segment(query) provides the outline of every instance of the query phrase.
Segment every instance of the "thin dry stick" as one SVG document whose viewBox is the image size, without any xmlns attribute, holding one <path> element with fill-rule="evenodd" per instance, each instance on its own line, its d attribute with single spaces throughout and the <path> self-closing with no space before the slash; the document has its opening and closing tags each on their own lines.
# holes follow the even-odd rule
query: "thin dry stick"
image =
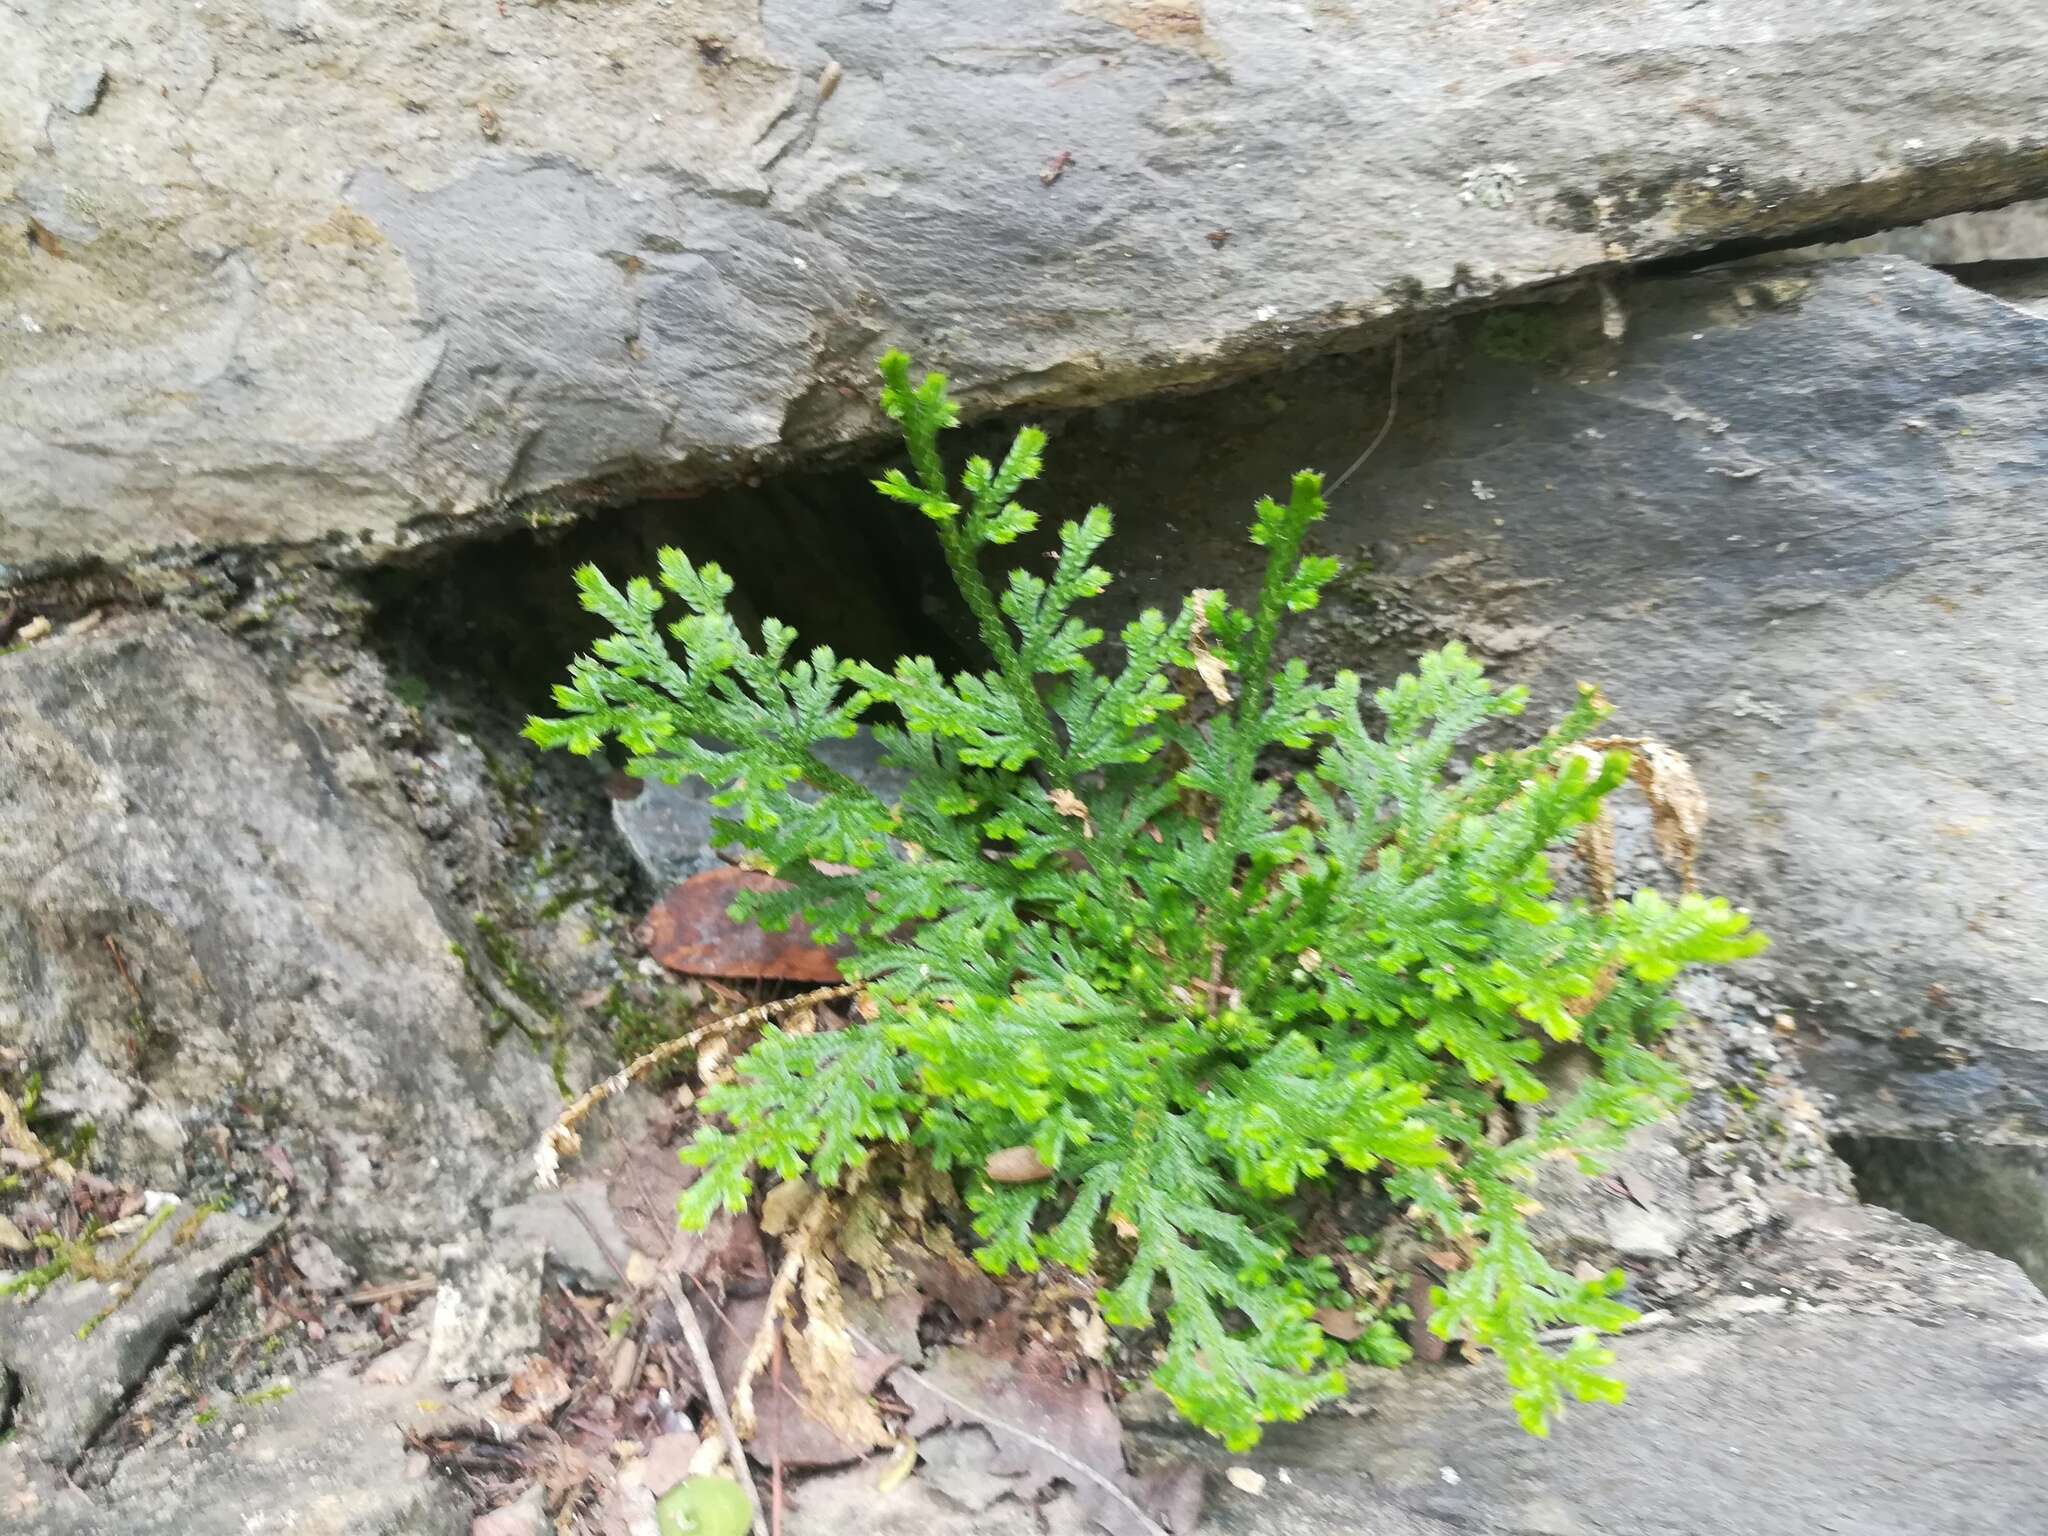
<svg viewBox="0 0 2048 1536">
<path fill-rule="evenodd" d="M 431 1278 L 418 1279 L 365 1286 L 342 1297 L 344 1304 L 352 1306 L 374 1305 L 388 1301 L 410 1299 L 434 1292 L 438 1287 L 438 1280 Z"/>
<path fill-rule="evenodd" d="M 1325 497 L 1332 496 L 1366 463 L 1382 444 L 1393 424 L 1398 402 L 1398 387 L 1402 353 L 1402 338 L 1400 332 L 1395 332 L 1389 382 L 1389 401 L 1386 416 L 1379 431 L 1368 446 L 1353 462 L 1326 490 Z"/>
<path fill-rule="evenodd" d="M 832 1214 L 832 1201 L 821 1193 L 816 1194 L 790 1239 L 785 1255 L 771 1284 L 762 1323 L 747 1353 L 736 1383 L 734 1396 L 736 1421 L 750 1437 L 755 1423 L 752 1386 L 761 1369 L 775 1356 L 780 1321 L 789 1311 L 796 1282 L 804 1265 L 816 1251 L 817 1234 Z"/>
<path fill-rule="evenodd" d="M 892 1384 L 908 1382 L 969 1416 L 984 1427 L 1014 1436 L 1060 1461 L 1077 1475 L 1098 1486 L 1128 1510 L 1150 1536 L 1172 1536 L 1110 1478 L 1048 1441 L 1018 1426 L 991 1415 L 980 1408 L 936 1386 L 914 1371 L 905 1370 L 892 1377 Z M 868 1348 L 879 1353 L 881 1348 L 857 1329 L 849 1327 L 849 1333 Z"/>
<path fill-rule="evenodd" d="M 783 1466 L 778 1443 L 773 1449 L 771 1457 L 771 1491 L 770 1520 L 771 1536 L 782 1536 L 783 1488 Z M 778 1392 L 782 1391 L 782 1355 L 779 1350 L 773 1357 L 772 1373 L 773 1383 Z"/>
<path fill-rule="evenodd" d="M 15 1100 L 4 1091 L 0 1089 L 0 1138 L 20 1152 L 37 1160 L 37 1164 L 48 1171 L 68 1186 L 76 1180 L 76 1170 L 67 1161 L 55 1155 L 36 1135 L 28 1125 Z"/>
<path fill-rule="evenodd" d="M 857 984 L 841 984 L 758 1006 L 713 1021 L 645 1053 L 617 1073 L 592 1086 L 566 1109 L 542 1136 L 535 1158 L 537 1182 L 544 1188 L 557 1184 L 561 1157 L 577 1155 L 582 1141 L 575 1128 L 600 1104 L 655 1068 L 713 1036 L 806 1007 L 853 995 L 859 990 Z"/>
<path fill-rule="evenodd" d="M 714 1415 L 735 1477 L 751 1506 L 753 1536 L 770 1536 L 761 1500 L 717 1375 L 705 1335 L 671 1267 L 664 1264 L 660 1283 L 689 1345 L 695 1367 Z"/>
</svg>

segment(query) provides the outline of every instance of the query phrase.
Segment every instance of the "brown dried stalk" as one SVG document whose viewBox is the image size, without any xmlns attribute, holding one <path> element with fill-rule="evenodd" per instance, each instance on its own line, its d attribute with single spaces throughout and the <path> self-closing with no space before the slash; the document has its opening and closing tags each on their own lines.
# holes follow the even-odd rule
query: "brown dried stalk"
<svg viewBox="0 0 2048 1536">
<path fill-rule="evenodd" d="M 707 1039 L 787 1013 L 854 995 L 858 984 L 840 984 L 774 1002 L 762 1004 L 713 1021 L 646 1052 L 617 1073 L 596 1083 L 571 1104 L 543 1135 L 535 1154 L 536 1179 L 542 1187 L 554 1187 L 558 1181 L 560 1161 L 578 1154 L 583 1143 L 576 1129 L 600 1103 L 624 1091 L 626 1087 L 685 1051 L 691 1050 Z"/>
</svg>

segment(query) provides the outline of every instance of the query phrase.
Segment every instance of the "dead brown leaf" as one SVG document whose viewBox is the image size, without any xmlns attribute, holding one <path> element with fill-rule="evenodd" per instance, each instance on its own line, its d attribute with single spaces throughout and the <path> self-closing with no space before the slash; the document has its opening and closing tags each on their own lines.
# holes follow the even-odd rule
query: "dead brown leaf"
<svg viewBox="0 0 2048 1536">
<path fill-rule="evenodd" d="M 571 1385 L 560 1365 L 547 1355 L 534 1355 L 507 1382 L 506 1394 L 500 1405 L 490 1410 L 487 1416 L 493 1424 L 506 1429 L 523 1428 L 543 1423 L 571 1397 Z"/>
<path fill-rule="evenodd" d="M 1004 1305 L 1004 1292 L 988 1274 L 959 1251 L 944 1227 L 936 1226 L 929 1230 L 924 1247 L 901 1242 L 892 1249 L 893 1256 L 910 1275 L 921 1294 L 946 1306 L 960 1323 L 971 1328 L 996 1314 Z"/>
<path fill-rule="evenodd" d="M 1653 818 L 1652 835 L 1661 859 L 1679 875 L 1684 891 L 1695 891 L 1695 863 L 1701 849 L 1709 812 L 1709 801 L 1688 760 L 1675 748 L 1650 738 L 1600 738 L 1583 744 L 1597 751 L 1622 749 L 1631 753 L 1630 776 L 1650 806 Z"/>
<path fill-rule="evenodd" d="M 831 982 L 842 980 L 837 961 L 843 950 L 828 950 L 814 943 L 800 919 L 778 934 L 753 924 L 733 921 L 727 911 L 740 892 L 787 889 L 783 883 L 756 871 L 722 867 L 701 872 L 675 887 L 650 911 L 639 933 L 647 952 L 667 969 L 692 976 Z"/>
<path fill-rule="evenodd" d="M 1323 1333 L 1342 1342 L 1351 1342 L 1361 1337 L 1364 1331 L 1364 1325 L 1357 1310 L 1333 1307 L 1324 1307 L 1316 1310 L 1312 1317 Z"/>
<path fill-rule="evenodd" d="M 1028 1505 L 1046 1497 L 1055 1482 L 1066 1483 L 1083 1509 L 1103 1528 L 1119 1536 L 1156 1536 L 1157 1527 L 1144 1502 L 1145 1488 L 1125 1469 L 1121 1428 L 1101 1376 L 1068 1382 L 1049 1370 L 1035 1369 L 1013 1354 L 999 1357 L 964 1345 L 935 1351 L 925 1368 L 899 1369 L 889 1380 L 914 1414 L 905 1430 L 922 1441 L 946 1425 L 979 1426 L 993 1445 L 987 1471 L 1014 1480 L 1013 1496 Z"/>
<path fill-rule="evenodd" d="M 1054 1170 L 1042 1160 L 1035 1148 L 1025 1145 L 1006 1148 L 989 1155 L 984 1166 L 985 1175 L 993 1182 L 1004 1184 L 1024 1184 L 1040 1182 L 1052 1178 Z"/>
<path fill-rule="evenodd" d="M 1061 787 L 1055 787 L 1047 791 L 1049 801 L 1059 815 L 1082 821 L 1084 838 L 1092 839 L 1094 835 L 1090 813 L 1085 803 L 1071 790 Z"/>
<path fill-rule="evenodd" d="M 1212 589 L 1196 589 L 1189 598 L 1194 606 L 1194 616 L 1189 641 L 1197 674 L 1217 704 L 1228 705 L 1234 700 L 1227 683 L 1228 664 L 1210 650 L 1207 612 L 1210 602 L 1222 594 Z"/>
</svg>

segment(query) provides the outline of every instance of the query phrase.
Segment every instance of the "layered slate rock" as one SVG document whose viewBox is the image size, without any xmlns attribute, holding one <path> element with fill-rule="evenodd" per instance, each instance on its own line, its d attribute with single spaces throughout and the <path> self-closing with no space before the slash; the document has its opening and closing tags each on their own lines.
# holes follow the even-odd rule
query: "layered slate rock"
<svg viewBox="0 0 2048 1536">
<path fill-rule="evenodd" d="M 181 1329 L 215 1300 L 224 1276 L 255 1253 L 276 1231 L 277 1222 L 250 1222 L 230 1215 L 200 1211 L 188 1217 L 179 1212 L 118 1261 L 117 1274 L 106 1279 L 62 1277 L 28 1304 L 0 1305 L 0 1369 L 11 1368 L 23 1383 L 23 1404 L 35 1453 L 60 1467 L 72 1466 L 161 1357 Z"/>
<path fill-rule="evenodd" d="M 1843 0 L 1825 7 L 1720 7 L 1687 0 L 1539 0 L 1510 7 L 1397 0 L 1360 7 L 1239 0 L 731 0 L 391 7 L 350 0 L 166 8 L 149 0 L 28 0 L 0 15 L 0 458 L 0 564 L 20 566 L 244 543 L 397 538 L 408 521 L 559 489 L 706 483 L 880 428 L 869 406 L 872 354 L 891 342 L 957 374 L 969 404 L 1091 401 L 1256 370 L 1297 348 L 1341 346 L 1394 317 L 1442 311 L 1566 276 L 1741 242 L 1854 232 L 2048 192 L 2048 45 L 2032 0 Z"/>
<path fill-rule="evenodd" d="M 60 1480 L 27 1458 L 18 1444 L 0 1445 L 0 1519 L 27 1536 L 390 1536 L 468 1536 L 470 1521 L 466 1499 L 449 1483 L 408 1460 L 402 1427 L 408 1415 L 418 1413 L 416 1388 L 373 1388 L 347 1379 L 304 1383 L 275 1401 L 236 1414 L 234 1429 L 222 1423 L 179 1441 L 167 1436 L 128 1456 L 106 1487 L 83 1491 Z"/>
<path fill-rule="evenodd" d="M 532 1141 L 560 1104 L 546 1063 L 521 1042 L 491 1046 L 432 896 L 418 834 L 377 808 L 383 763 L 330 732 L 313 712 L 278 688 L 251 654 L 217 632 L 175 621 L 126 618 L 0 659 L 0 1036 L 43 1073 L 42 1109 L 97 1130 L 97 1154 L 127 1177 L 173 1192 L 220 1189 L 289 1195 L 303 1227 L 351 1257 L 393 1266 L 471 1228 L 480 1211 L 523 1185 Z"/>
<path fill-rule="evenodd" d="M 1595 300 L 1501 311 L 1408 339 L 1395 426 L 1377 455 L 1340 491 L 1318 541 L 1353 565 L 1304 630 L 1318 662 L 1389 678 L 1421 646 L 1459 637 L 1554 708 L 1579 678 L 1596 680 L 1616 705 L 1615 731 L 1671 741 L 1692 759 L 1713 801 L 1702 879 L 1752 906 L 1775 945 L 1754 970 L 1791 1007 L 1799 1051 L 1837 1129 L 1871 1137 L 2042 1146 L 2048 1139 L 2047 795 L 2038 680 L 2048 673 L 2048 543 L 2041 538 L 2043 314 L 1899 258 L 1812 265 L 1778 263 L 1632 285 Z M 1039 506 L 1057 512 L 1103 498 L 1125 515 L 1111 552 L 1128 578 L 1125 601 L 1165 601 L 1193 586 L 1252 580 L 1245 509 L 1303 464 L 1341 470 L 1385 420 L 1390 358 L 1381 354 L 1069 430 L 1051 465 L 1087 464 L 1086 485 L 1059 484 Z M 2039 1200 L 1976 1218 L 1970 1233 L 2040 1223 Z M 1179 482 L 1204 491 L 1159 507 L 1156 488 Z M 2005 272 L 2000 286 L 2024 301 L 2031 285 Z"/>
</svg>

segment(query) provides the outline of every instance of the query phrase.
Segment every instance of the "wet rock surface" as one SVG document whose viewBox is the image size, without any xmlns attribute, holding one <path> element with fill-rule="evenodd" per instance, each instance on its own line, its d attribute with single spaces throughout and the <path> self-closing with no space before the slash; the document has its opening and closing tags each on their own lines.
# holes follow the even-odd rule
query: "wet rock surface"
<svg viewBox="0 0 2048 1536">
<path fill-rule="evenodd" d="M 1668 0 L 1543 0 L 1506 11 L 1411 0 L 1365 7 L 1091 0 L 1031 4 L 716 0 L 680 22 L 668 4 L 383 7 L 341 0 L 167 10 L 146 0 L 31 0 L 0 13 L 1 286 L 11 295 L 0 331 L 0 564 L 24 565 L 252 543 L 410 542 L 412 519 L 603 482 L 690 487 L 880 429 L 867 400 L 871 354 L 893 342 L 956 374 L 970 404 L 1082 403 L 1256 371 L 1300 347 L 1340 346 L 1393 317 L 1427 315 L 1620 263 L 1904 222 L 2048 190 L 2048 148 L 2038 136 L 2047 59 L 2031 0 L 1984 0 L 1964 10 L 1880 0 L 1770 13 Z"/>
</svg>

